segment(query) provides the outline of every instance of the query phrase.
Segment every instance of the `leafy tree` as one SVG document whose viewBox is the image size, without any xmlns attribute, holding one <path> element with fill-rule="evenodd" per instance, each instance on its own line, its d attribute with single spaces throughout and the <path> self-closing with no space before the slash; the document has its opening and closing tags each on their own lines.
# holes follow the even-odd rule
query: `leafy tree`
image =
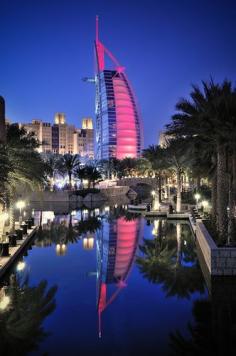
<svg viewBox="0 0 236 356">
<path fill-rule="evenodd" d="M 17 124 L 7 126 L 7 140 L 6 144 L 0 146 L 0 161 L 2 174 L 0 174 L 1 198 L 5 205 L 9 207 L 10 213 L 11 228 L 13 228 L 13 202 L 16 197 L 19 190 L 23 190 L 24 188 L 31 189 L 40 189 L 47 183 L 46 170 L 46 166 L 40 155 L 36 150 L 39 145 L 33 133 L 27 133 L 24 127 L 20 128 Z"/>
<path fill-rule="evenodd" d="M 69 189 L 73 188 L 72 187 L 72 176 L 78 168 L 80 165 L 79 155 L 75 154 L 75 155 L 68 154 L 64 154 L 60 159 L 57 164 L 58 170 L 62 175 L 67 174 L 69 179 Z"/>
</svg>

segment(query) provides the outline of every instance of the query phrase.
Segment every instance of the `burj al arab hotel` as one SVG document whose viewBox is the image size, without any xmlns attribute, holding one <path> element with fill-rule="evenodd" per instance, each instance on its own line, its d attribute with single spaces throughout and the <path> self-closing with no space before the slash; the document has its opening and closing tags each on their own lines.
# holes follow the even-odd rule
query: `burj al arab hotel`
<svg viewBox="0 0 236 356">
<path fill-rule="evenodd" d="M 95 80 L 96 90 L 96 159 L 108 159 L 113 158 L 122 159 L 126 157 L 136 158 L 140 157 L 142 149 L 142 140 L 143 134 L 141 124 L 141 120 L 135 96 L 129 81 L 125 72 L 125 68 L 121 66 L 114 56 L 104 45 L 99 39 L 98 26 L 98 16 L 96 19 L 96 33 L 95 46 L 96 68 Z M 106 61 L 108 58 L 112 64 L 112 69 L 106 69 Z"/>
</svg>

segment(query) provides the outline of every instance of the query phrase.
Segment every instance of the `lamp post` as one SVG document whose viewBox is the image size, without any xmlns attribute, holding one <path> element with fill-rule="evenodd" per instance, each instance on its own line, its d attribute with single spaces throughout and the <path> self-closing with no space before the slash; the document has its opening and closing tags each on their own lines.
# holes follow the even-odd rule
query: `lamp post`
<svg viewBox="0 0 236 356">
<path fill-rule="evenodd" d="M 206 209 L 209 205 L 209 202 L 205 200 L 203 201 L 202 202 L 203 211 L 204 213 Z"/>
<path fill-rule="evenodd" d="M 154 190 L 151 192 L 151 194 L 153 198 L 153 210 L 159 210 L 160 206 L 159 199 L 158 200 L 159 196 Z"/>
<path fill-rule="evenodd" d="M 19 221 L 20 224 L 22 221 L 22 215 L 21 217 L 22 210 L 25 206 L 25 202 L 23 200 L 19 200 L 16 204 L 16 208 L 18 208 L 20 212 Z"/>
<path fill-rule="evenodd" d="M 196 193 L 194 196 L 194 197 L 196 201 L 196 207 L 198 211 L 198 204 L 199 200 L 201 197 L 199 193 Z"/>
<path fill-rule="evenodd" d="M 9 214 L 6 212 L 2 212 L 0 215 L 0 231 L 1 235 L 0 237 L 0 241 L 4 240 L 3 239 L 4 230 L 6 221 L 9 217 Z"/>
</svg>

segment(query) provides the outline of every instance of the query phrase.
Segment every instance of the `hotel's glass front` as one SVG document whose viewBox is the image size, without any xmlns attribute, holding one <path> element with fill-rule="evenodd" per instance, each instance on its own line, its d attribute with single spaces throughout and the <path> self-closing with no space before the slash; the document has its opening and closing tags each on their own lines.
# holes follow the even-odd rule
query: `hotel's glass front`
<svg viewBox="0 0 236 356">
<path fill-rule="evenodd" d="M 100 52 L 104 50 L 103 46 L 100 42 L 95 46 L 97 57 L 98 68 L 95 81 L 96 83 L 96 155 L 97 159 L 108 159 L 114 157 L 118 159 L 122 159 L 126 157 L 136 158 L 140 156 L 142 148 L 142 135 L 141 122 L 135 98 L 123 67 L 118 67 L 114 70 L 108 70 L 104 68 L 104 58 L 101 60 L 103 61 L 102 66 L 99 62 L 101 56 Z"/>
</svg>

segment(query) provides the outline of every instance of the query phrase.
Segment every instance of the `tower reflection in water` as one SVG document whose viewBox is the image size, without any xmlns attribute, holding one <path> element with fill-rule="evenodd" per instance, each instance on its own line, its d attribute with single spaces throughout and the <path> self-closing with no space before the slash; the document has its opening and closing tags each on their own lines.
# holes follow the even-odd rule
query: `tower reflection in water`
<svg viewBox="0 0 236 356">
<path fill-rule="evenodd" d="M 117 296 L 127 284 L 129 275 L 131 271 L 140 238 L 143 230 L 142 227 L 142 220 L 138 219 L 128 221 L 124 217 L 120 217 L 115 220 L 108 222 L 104 221 L 103 226 L 98 235 L 97 244 L 98 271 L 97 278 L 97 300 L 98 320 L 99 336 L 101 339 L 102 331 L 102 326 L 101 324 L 102 314 L 109 305 L 114 301 Z M 113 289 L 111 285 L 115 286 L 115 290 Z"/>
</svg>

